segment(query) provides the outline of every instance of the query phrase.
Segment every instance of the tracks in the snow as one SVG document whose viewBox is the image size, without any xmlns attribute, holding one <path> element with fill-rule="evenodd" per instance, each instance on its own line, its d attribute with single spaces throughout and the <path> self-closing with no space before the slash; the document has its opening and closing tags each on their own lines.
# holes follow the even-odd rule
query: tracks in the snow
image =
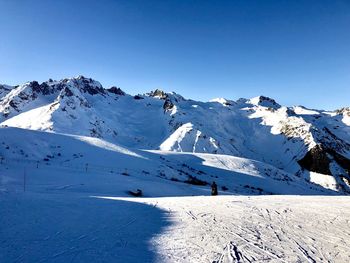
<svg viewBox="0 0 350 263">
<path fill-rule="evenodd" d="M 239 263 L 262 262 L 276 263 L 287 262 L 304 262 L 308 263 L 321 262 L 350 262 L 350 253 L 348 249 L 350 245 L 350 204 L 344 200 L 342 204 L 338 204 L 329 199 L 318 197 L 238 197 L 198 198 L 186 198 L 180 202 L 176 200 L 160 202 L 160 208 L 172 209 L 172 221 L 177 222 L 172 228 L 168 229 L 166 234 L 158 237 L 157 241 L 163 248 L 159 250 L 165 262 L 204 262 L 223 263 L 234 262 Z"/>
</svg>

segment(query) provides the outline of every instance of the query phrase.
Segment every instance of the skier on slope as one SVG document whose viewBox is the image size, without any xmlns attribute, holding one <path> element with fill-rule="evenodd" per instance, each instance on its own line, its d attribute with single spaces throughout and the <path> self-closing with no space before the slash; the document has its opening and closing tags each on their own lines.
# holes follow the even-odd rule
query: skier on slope
<svg viewBox="0 0 350 263">
<path fill-rule="evenodd" d="M 214 180 L 213 183 L 211 185 L 211 195 L 214 196 L 218 195 L 217 185 Z"/>
</svg>

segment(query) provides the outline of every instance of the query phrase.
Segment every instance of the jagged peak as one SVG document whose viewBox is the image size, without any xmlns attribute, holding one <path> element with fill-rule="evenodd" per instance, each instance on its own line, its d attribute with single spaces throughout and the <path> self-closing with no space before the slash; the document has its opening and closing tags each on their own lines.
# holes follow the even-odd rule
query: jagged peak
<svg viewBox="0 0 350 263">
<path fill-rule="evenodd" d="M 105 94 L 105 90 L 101 84 L 101 83 L 91 78 L 87 78 L 81 75 L 79 75 L 79 76 L 67 79 L 62 80 L 62 82 L 66 83 L 68 85 L 73 86 L 73 88 L 77 88 L 81 90 L 83 93 L 87 93 L 91 95 L 101 94 Z"/>
<path fill-rule="evenodd" d="M 108 92 L 118 95 L 123 96 L 127 94 L 122 90 L 122 89 L 118 87 L 112 86 L 111 88 L 107 89 Z"/>
<path fill-rule="evenodd" d="M 162 90 L 158 89 L 153 90 L 155 91 L 151 91 L 148 93 L 146 93 L 147 96 L 161 99 L 166 99 L 168 95 L 167 93 Z"/>
<path fill-rule="evenodd" d="M 158 89 L 155 90 L 145 94 L 145 96 L 151 97 L 164 100 L 169 100 L 173 103 L 183 101 L 187 100 L 183 97 L 183 96 L 175 92 L 166 92 L 162 90 Z"/>
<path fill-rule="evenodd" d="M 277 109 L 281 107 L 281 105 L 279 104 L 273 99 L 266 96 L 261 95 L 256 97 L 255 97 L 249 100 L 249 103 L 253 104 L 253 105 L 266 107 L 273 108 Z"/>
</svg>

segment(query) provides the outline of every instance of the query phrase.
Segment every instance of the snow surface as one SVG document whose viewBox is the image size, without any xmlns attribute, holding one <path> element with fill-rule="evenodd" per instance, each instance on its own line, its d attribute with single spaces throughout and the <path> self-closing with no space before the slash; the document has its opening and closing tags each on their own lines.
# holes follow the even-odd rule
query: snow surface
<svg viewBox="0 0 350 263">
<path fill-rule="evenodd" d="M 58 81 L 51 80 L 43 83 L 30 82 L 14 87 L 0 85 L 0 262 L 228 262 L 350 262 L 350 203 L 347 197 L 342 197 L 350 188 L 350 181 L 343 177 L 348 173 L 332 156 L 330 166 L 331 175 L 305 171 L 297 163 L 315 145 L 324 145 L 350 158 L 350 145 L 349 108 L 330 112 L 312 110 L 301 106 L 284 108 L 271 98 L 261 96 L 248 100 L 215 99 L 209 102 L 187 100 L 175 93 L 165 93 L 159 90 L 144 95 L 130 96 L 117 89 L 110 91 L 104 89 L 99 82 L 79 76 Z M 210 196 L 210 184 L 214 181 L 218 184 L 219 196 Z M 142 189 L 143 198 L 131 197 L 137 189 Z"/>
<path fill-rule="evenodd" d="M 40 193 L 29 190 L 24 193 L 1 193 L 0 220 L 0 261 L 4 263 L 11 262 L 324 262 L 349 262 L 350 258 L 349 246 L 350 242 L 350 204 L 347 197 L 255 196 L 216 196 L 139 198 L 121 197 L 117 189 L 114 195 L 104 195 L 103 191 L 98 195 L 81 191 L 77 185 L 52 185 Z"/>
<path fill-rule="evenodd" d="M 322 188 L 260 162 L 231 156 L 221 155 L 132 150 L 106 142 L 101 139 L 24 130 L 13 128 L 1 128 L 0 132 L 1 154 L 5 157 L 0 166 L 0 243 L 0 262 L 191 262 L 317 262 L 321 261 L 346 262 L 350 259 L 348 248 L 350 244 L 350 204 L 347 197 L 334 197 Z M 220 196 L 211 197 L 209 186 L 197 186 L 172 180 L 168 177 L 184 180 L 186 172 L 201 179 L 218 181 Z M 262 187 L 265 192 L 290 194 L 325 195 L 329 196 L 253 196 L 261 193 L 257 187 Z M 142 188 L 145 198 L 130 198 L 127 191 Z M 224 192 L 220 188 L 223 184 L 230 189 Z"/>
<path fill-rule="evenodd" d="M 330 191 L 261 162 L 225 155 L 214 154 L 132 150 L 100 139 L 10 128 L 1 128 L 0 133 L 0 151 L 3 158 L 0 167 L 0 243 L 0 262 L 199 262 L 242 262 L 246 261 L 289 262 L 317 262 L 323 260 L 333 262 L 345 262 L 349 260 L 348 246 L 350 241 L 349 221 L 350 207 L 347 198 L 331 196 L 338 193 Z M 209 185 L 200 186 L 184 183 L 190 175 L 209 182 L 216 180 L 220 196 L 211 197 Z M 253 197 L 254 195 L 271 193 L 292 194 L 302 194 L 306 196 L 275 196 Z M 130 198 L 128 191 L 142 190 L 145 198 Z M 226 186 L 228 190 L 222 191 L 221 186 Z M 310 195 L 328 195 L 323 197 Z"/>
</svg>

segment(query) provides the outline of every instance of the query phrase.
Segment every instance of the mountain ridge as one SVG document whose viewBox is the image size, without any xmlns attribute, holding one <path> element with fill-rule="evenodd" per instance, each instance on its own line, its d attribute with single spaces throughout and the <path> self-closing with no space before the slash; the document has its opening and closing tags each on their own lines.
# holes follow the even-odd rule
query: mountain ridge
<svg viewBox="0 0 350 263">
<path fill-rule="evenodd" d="M 310 173 L 333 175 L 338 191 L 349 191 L 350 172 L 350 108 L 344 108 L 333 111 L 326 111 L 311 109 L 301 106 L 286 107 L 279 104 L 273 99 L 263 96 L 247 99 L 232 100 L 220 98 L 205 102 L 187 99 L 174 92 L 165 92 L 158 89 L 145 94 L 129 95 L 118 87 L 104 88 L 98 81 L 81 76 L 73 78 L 67 78 L 59 81 L 49 80 L 40 84 L 34 81 L 13 87 L 0 86 L 0 125 L 60 133 L 96 137 L 131 148 L 168 151 L 218 154 L 222 154 L 252 159 L 263 162 L 312 181 Z"/>
</svg>

